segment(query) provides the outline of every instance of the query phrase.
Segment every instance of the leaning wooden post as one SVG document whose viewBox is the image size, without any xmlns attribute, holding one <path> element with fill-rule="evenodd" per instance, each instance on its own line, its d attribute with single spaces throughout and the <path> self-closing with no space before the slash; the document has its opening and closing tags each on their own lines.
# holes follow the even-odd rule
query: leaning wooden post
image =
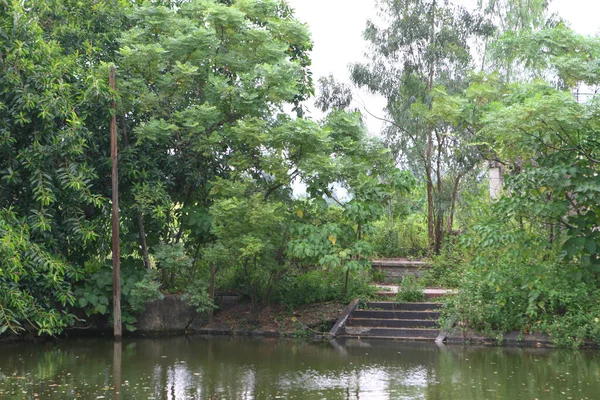
<svg viewBox="0 0 600 400">
<path fill-rule="evenodd" d="M 114 100 L 111 105 L 112 115 L 110 125 L 111 158 L 112 164 L 112 253 L 113 275 L 113 315 L 114 339 L 120 339 L 122 335 L 121 298 L 120 265 L 119 217 L 118 196 L 118 175 L 117 152 L 116 104 Z M 114 96 L 116 95 L 115 72 L 114 65 L 110 67 L 109 84 Z"/>
</svg>

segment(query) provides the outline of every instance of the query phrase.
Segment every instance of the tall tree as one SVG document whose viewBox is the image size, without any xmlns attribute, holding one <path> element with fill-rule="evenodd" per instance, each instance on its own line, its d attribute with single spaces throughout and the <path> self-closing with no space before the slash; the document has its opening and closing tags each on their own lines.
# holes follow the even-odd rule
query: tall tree
<svg viewBox="0 0 600 400">
<path fill-rule="evenodd" d="M 548 9 L 549 3 L 553 0 L 478 0 L 478 5 L 481 11 L 491 17 L 493 23 L 498 27 L 501 32 L 511 32 L 525 31 L 540 28 L 546 24 L 548 16 Z"/>
<path fill-rule="evenodd" d="M 136 7 L 132 15 L 132 28 L 123 35 L 119 61 L 124 79 L 121 86 L 124 94 L 120 109 L 128 143 L 123 150 L 122 185 L 130 188 L 129 195 L 123 197 L 124 207 L 129 210 L 130 232 L 147 239 L 149 248 L 160 242 L 174 244 L 181 243 L 186 234 L 196 232 L 196 246 L 208 237 L 205 230 L 189 230 L 198 216 L 206 214 L 211 204 L 211 181 L 219 177 L 237 179 L 246 174 L 263 181 L 270 177 L 282 178 L 288 173 L 279 173 L 283 166 L 271 162 L 265 151 L 273 137 L 273 128 L 292 125 L 275 117 L 286 103 L 292 104 L 301 115 L 300 102 L 312 92 L 307 53 L 311 46 L 307 29 L 293 18 L 290 9 L 280 2 L 247 0 L 234 2 L 195 0 L 175 7 L 151 4 Z M 290 157 L 302 150 L 292 149 Z M 278 184 L 275 179 L 272 190 L 276 190 Z"/>
<path fill-rule="evenodd" d="M 430 108 L 435 85 L 444 85 L 448 91 L 455 93 L 464 89 L 472 63 L 470 40 L 491 34 L 494 29 L 482 19 L 472 14 L 462 7 L 436 0 L 382 0 L 377 3 L 384 25 L 379 26 L 369 20 L 364 35 L 370 44 L 367 63 L 352 65 L 352 78 L 355 83 L 387 98 L 386 111 L 388 123 L 384 130 L 387 143 L 395 154 L 397 162 L 407 164 L 415 174 L 424 180 L 427 190 L 427 213 L 429 242 L 432 252 L 439 252 L 446 231 L 451 228 L 457 190 L 462 178 L 475 166 L 474 153 L 467 144 L 469 133 L 462 128 L 425 118 L 424 110 Z"/>
<path fill-rule="evenodd" d="M 508 81 L 514 81 L 526 77 L 533 72 L 529 67 L 518 62 L 519 55 L 512 46 L 501 45 L 517 40 L 522 35 L 537 31 L 545 27 L 554 26 L 558 23 L 558 17 L 549 14 L 548 7 L 551 0 L 478 0 L 479 11 L 484 13 L 496 27 L 497 35 L 485 39 L 484 50 L 481 55 L 481 70 L 488 72 L 497 71 Z"/>
<path fill-rule="evenodd" d="M 31 325 L 41 333 L 56 333 L 75 320 L 71 314 L 61 311 L 73 303 L 71 283 L 82 275 L 82 266 L 89 256 L 98 254 L 97 240 L 102 231 L 102 211 L 107 203 L 94 185 L 98 178 L 94 159 L 89 152 L 94 147 L 95 137 L 87 122 L 91 113 L 108 121 L 108 102 L 111 97 L 104 79 L 84 61 L 79 53 L 66 51 L 60 43 L 48 36 L 46 22 L 32 16 L 23 2 L 1 2 L 0 7 L 0 106 L 2 113 L 0 129 L 0 332 L 8 328 L 17 330 L 20 324 Z"/>
</svg>

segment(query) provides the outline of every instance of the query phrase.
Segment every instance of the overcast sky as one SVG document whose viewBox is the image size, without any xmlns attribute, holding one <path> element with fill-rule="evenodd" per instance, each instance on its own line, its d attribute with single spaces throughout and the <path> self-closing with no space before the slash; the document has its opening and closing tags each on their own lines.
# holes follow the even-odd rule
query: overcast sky
<svg viewBox="0 0 600 400">
<path fill-rule="evenodd" d="M 307 23 L 311 31 L 314 47 L 312 54 L 312 69 L 315 82 L 319 77 L 332 74 L 340 81 L 349 82 L 348 64 L 362 60 L 367 45 L 361 36 L 367 19 L 376 17 L 375 0 L 286 0 L 295 9 L 297 18 L 302 21 Z M 569 22 L 572 28 L 581 34 L 594 35 L 600 31 L 600 0 L 552 0 L 550 10 Z M 383 116 L 382 109 L 384 105 L 384 101 L 359 91 L 355 91 L 355 98 L 366 105 L 369 110 L 375 114 Z M 367 126 L 372 134 L 378 133 L 381 125 L 374 118 L 367 116 Z M 471 9 L 476 4 L 476 0 L 455 1 Z M 312 111 L 314 117 L 319 119 L 320 115 L 316 111 Z"/>
</svg>

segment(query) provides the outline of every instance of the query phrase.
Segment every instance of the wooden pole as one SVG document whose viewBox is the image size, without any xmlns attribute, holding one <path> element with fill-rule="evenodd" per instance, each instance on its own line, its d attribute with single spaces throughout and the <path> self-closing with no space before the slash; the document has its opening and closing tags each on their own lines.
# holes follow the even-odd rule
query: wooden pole
<svg viewBox="0 0 600 400">
<path fill-rule="evenodd" d="M 122 337 L 121 297 L 120 268 L 120 252 L 119 229 L 118 183 L 117 146 L 116 109 L 116 104 L 114 100 L 111 105 L 112 115 L 110 125 L 111 158 L 112 164 L 112 253 L 113 275 L 113 316 L 114 338 L 118 340 Z M 109 83 L 110 87 L 114 94 L 116 90 L 115 77 L 115 69 L 112 65 L 110 68 Z"/>
</svg>

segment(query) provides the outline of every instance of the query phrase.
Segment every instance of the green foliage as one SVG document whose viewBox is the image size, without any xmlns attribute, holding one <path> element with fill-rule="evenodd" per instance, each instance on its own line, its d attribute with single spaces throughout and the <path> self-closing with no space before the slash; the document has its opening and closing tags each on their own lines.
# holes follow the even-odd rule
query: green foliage
<svg viewBox="0 0 600 400">
<path fill-rule="evenodd" d="M 250 296 L 256 312 L 273 298 L 292 307 L 314 301 L 343 300 L 368 293 L 365 277 L 373 256 L 423 256 L 427 247 L 438 255 L 426 280 L 460 289 L 452 309 L 478 330 L 501 332 L 512 329 L 550 332 L 560 344 L 577 344 L 586 339 L 598 340 L 597 306 L 586 306 L 586 297 L 598 302 L 600 187 L 598 183 L 600 100 L 574 97 L 570 90 L 600 84 L 598 38 L 584 38 L 552 20 L 542 30 L 547 3 L 535 0 L 526 11 L 516 1 L 480 1 L 480 9 L 492 11 L 492 22 L 503 23 L 501 39 L 490 41 L 494 29 L 487 21 L 447 2 L 412 0 L 379 2 L 383 25 L 368 24 L 365 35 L 372 48 L 368 63 L 352 66 L 353 81 L 385 96 L 390 123 L 385 132 L 388 147 L 367 135 L 359 112 L 346 112 L 351 97 L 347 87 L 325 79 L 319 106 L 331 112 L 319 123 L 302 117 L 301 102 L 313 93 L 308 54 L 312 46 L 308 32 L 285 4 L 274 0 L 155 2 L 42 0 L 31 3 L 0 1 L 0 333 L 35 329 L 38 334 L 56 334 L 75 322 L 74 307 L 83 309 L 88 316 L 110 314 L 112 272 L 93 260 L 105 260 L 109 254 L 109 197 L 111 193 L 108 136 L 109 103 L 116 100 L 120 139 L 120 192 L 124 317 L 127 329 L 145 302 L 159 297 L 159 278 L 163 288 L 187 293 L 188 300 L 201 311 L 212 312 L 215 284 Z M 488 208 L 478 169 L 484 158 L 507 166 L 505 196 Z M 490 51 L 492 74 L 472 74 L 471 41 L 485 40 Z M 108 65 L 118 64 L 118 93 L 107 89 Z M 292 196 L 294 181 L 306 184 L 307 198 L 299 201 Z M 415 296 L 418 283 L 406 280 L 402 296 Z M 394 157 L 421 181 L 395 167 Z M 457 226 L 469 232 L 456 241 Z M 291 104 L 297 119 L 282 112 Z"/>
<path fill-rule="evenodd" d="M 390 218 L 378 221 L 374 225 L 373 234 L 368 240 L 373 244 L 374 252 L 378 257 L 391 258 L 401 257 L 420 258 L 425 256 L 429 253 L 427 237 L 427 225 L 421 213 L 412 213 L 404 217 L 400 217 L 395 220 Z"/>
<path fill-rule="evenodd" d="M 0 306 L 3 310 L 0 316 L 0 326 L 13 331 L 32 327 L 40 334 L 56 334 L 76 320 L 67 310 L 74 301 L 71 284 L 82 276 L 79 269 L 89 254 L 97 255 L 103 222 L 101 216 L 105 201 L 93 183 L 98 177 L 93 153 L 95 140 L 91 126 L 95 118 L 107 118 L 106 105 L 111 96 L 95 69 L 85 62 L 85 55 L 64 50 L 66 45 L 50 35 L 57 22 L 48 12 L 49 2 L 41 1 L 34 6 L 20 2 L 0 2 L 0 46 L 3 52 L 0 60 L 0 235 L 2 242 L 0 269 Z"/>
<path fill-rule="evenodd" d="M 40 334 L 56 335 L 76 320 L 73 314 L 63 311 L 76 301 L 68 278 L 78 277 L 76 269 L 62 258 L 53 255 L 34 242 L 30 235 L 27 224 L 21 220 L 10 210 L 0 210 L 0 334 L 9 330 L 14 333 L 25 330 L 34 329 Z"/>
<path fill-rule="evenodd" d="M 449 2 L 442 2 L 431 0 L 378 1 L 381 18 L 378 22 L 368 21 L 364 35 L 370 46 L 367 63 L 355 64 L 351 67 L 352 81 L 386 98 L 386 118 L 389 122 L 382 132 L 398 163 L 405 165 L 425 184 L 427 192 L 425 197 L 426 207 L 428 246 L 431 252 L 439 253 L 445 235 L 452 229 L 457 197 L 462 181 L 481 161 L 481 155 L 471 144 L 472 132 L 465 125 L 453 123 L 435 116 L 431 106 L 435 97 L 435 86 L 442 85 L 451 93 L 463 93 L 472 62 L 469 43 L 489 37 L 493 31 L 485 19 Z"/>
<path fill-rule="evenodd" d="M 483 214 L 480 223 L 460 239 L 461 256 L 469 262 L 461 269 L 457 295 L 447 299 L 446 313 L 454 314 L 474 329 L 494 336 L 500 333 L 512 331 L 549 333 L 559 345 L 578 346 L 585 340 L 598 341 L 596 315 L 598 310 L 593 301 L 600 293 L 596 276 L 577 263 L 561 261 L 561 242 L 549 243 L 544 231 L 537 226 L 528 224 L 522 226 L 496 211 L 502 207 L 497 203 L 488 215 Z"/>
<path fill-rule="evenodd" d="M 427 286 L 450 288 L 454 288 L 458 287 L 461 281 L 462 275 L 464 273 L 465 265 L 469 263 L 468 252 L 455 240 L 446 240 L 440 253 L 432 258 L 432 265 L 430 269 L 426 270 L 423 279 Z"/>
<path fill-rule="evenodd" d="M 143 311 L 146 303 L 163 298 L 163 296 L 159 289 L 160 289 L 160 284 L 156 275 L 155 271 L 149 270 L 144 274 L 142 279 L 136 281 L 126 297 L 125 300 L 127 306 L 132 313 L 137 313 Z"/>
<path fill-rule="evenodd" d="M 478 4 L 481 10 L 491 18 L 493 22 L 498 24 L 501 32 L 519 32 L 532 30 L 543 26 L 546 22 L 549 1 L 545 0 L 531 0 L 526 3 L 516 0 L 478 0 Z"/>
<path fill-rule="evenodd" d="M 215 308 L 214 299 L 210 297 L 210 296 L 205 279 L 197 279 L 188 285 L 186 293 L 184 294 L 184 298 L 191 306 L 195 307 L 198 313 L 205 314 Z"/>
<path fill-rule="evenodd" d="M 285 247 L 287 239 L 286 226 L 285 204 L 277 200 L 267 201 L 262 193 L 253 193 L 255 186 L 250 182 L 240 182 L 220 181 L 215 184 L 213 191 L 218 196 L 210 210 L 213 218 L 213 232 L 216 238 L 220 251 L 226 255 L 237 272 L 242 278 L 243 286 L 239 288 L 243 293 L 248 295 L 252 301 L 254 311 L 258 312 L 260 307 L 268 304 L 273 285 L 285 274 L 287 267 L 285 256 Z"/>
<path fill-rule="evenodd" d="M 82 267 L 87 261 L 108 256 L 110 176 L 108 160 L 108 136 L 109 104 L 116 96 L 120 138 L 120 192 L 122 254 L 143 256 L 149 269 L 148 248 L 162 273 L 163 285 L 178 289 L 195 280 L 196 271 L 189 254 L 202 255 L 199 247 L 211 240 L 211 181 L 218 177 L 250 176 L 263 184 L 264 192 L 275 191 L 291 181 L 290 163 L 313 172 L 313 165 L 300 166 L 304 159 L 292 143 L 300 127 L 309 126 L 303 137 L 310 143 L 310 134 L 320 135 L 322 131 L 315 123 L 278 116 L 286 103 L 293 105 L 298 115 L 302 114 L 300 103 L 313 92 L 307 53 L 311 46 L 307 29 L 293 18 L 292 10 L 278 1 L 254 1 L 226 2 L 206 0 L 187 2 L 132 3 L 118 0 L 101 2 L 43 0 L 27 6 L 17 2 L 0 4 L 0 39 L 3 50 L 0 59 L 0 109 L 4 110 L 0 124 L 0 209 L 8 214 L 5 241 L 7 257 L 22 257 L 27 266 L 16 263 L 0 270 L 3 293 L 2 331 L 28 320 L 39 328 L 39 333 L 55 333 L 74 321 L 73 316 L 59 312 L 73 302 L 70 284 L 84 275 Z M 92 273 L 89 286 L 78 291 L 80 301 L 92 300 L 91 313 L 105 314 L 105 301 L 95 301 L 107 287 L 97 271 Z M 118 97 L 106 87 L 109 63 L 117 64 Z M 138 284 L 141 290 L 147 284 L 150 293 L 154 292 L 153 280 Z M 262 177 L 273 176 L 270 188 Z"/>
<path fill-rule="evenodd" d="M 130 258 L 125 258 L 121 262 L 122 320 L 127 330 L 134 331 L 136 319 L 134 314 L 143 310 L 145 303 L 163 297 L 159 290 L 159 284 L 154 273 L 144 268 L 141 261 Z M 110 316 L 113 308 L 112 302 L 113 290 L 113 273 L 111 265 L 107 263 L 98 262 L 90 266 L 92 272 L 87 280 L 78 284 L 73 291 L 77 300 L 75 306 L 82 309 L 88 317 L 95 315 Z"/>
<path fill-rule="evenodd" d="M 274 294 L 274 302 L 288 306 L 291 310 L 300 305 L 332 301 L 348 302 L 358 297 L 362 299 L 367 299 L 372 296 L 375 290 L 370 284 L 370 280 L 367 271 L 361 271 L 355 274 L 349 285 L 348 292 L 344 294 L 344 282 L 339 278 L 343 273 L 343 269 L 339 267 L 331 270 L 323 269 L 316 269 L 295 275 L 287 276 L 279 285 Z"/>
<path fill-rule="evenodd" d="M 497 74 L 472 76 L 470 85 L 462 95 L 450 96 L 443 87 L 437 91 L 430 113 L 453 123 L 469 125 L 475 134 L 474 144 L 507 167 L 504 196 L 488 207 L 473 207 L 479 215 L 470 217 L 473 224 L 451 251 L 436 260 L 442 264 L 466 261 L 458 277 L 459 296 L 449 300 L 449 307 L 474 329 L 494 334 L 515 330 L 526 332 L 549 332 L 560 345 L 579 345 L 585 340 L 598 340 L 595 318 L 596 306 L 587 302 L 598 297 L 597 273 L 600 269 L 597 252 L 598 233 L 596 228 L 598 209 L 596 180 L 600 148 L 596 142 L 598 102 L 595 98 L 583 101 L 570 91 L 582 84 L 597 86 L 599 81 L 596 66 L 599 50 L 597 39 L 581 37 L 559 24 L 551 29 L 507 34 L 494 45 L 503 52 L 509 64 L 523 67 L 528 73 L 519 75 L 523 82 L 507 83 Z M 539 79 L 554 76 L 552 80 Z"/>
<path fill-rule="evenodd" d="M 157 270 L 161 272 L 162 278 L 162 284 L 163 288 L 173 291 L 178 291 L 186 287 L 189 283 L 188 278 L 194 275 L 194 270 L 193 259 L 187 253 L 184 244 L 180 243 L 169 243 L 167 244 L 161 243 L 153 247 L 153 255 L 156 262 Z M 171 276 L 170 280 L 166 277 Z"/>
<path fill-rule="evenodd" d="M 411 275 L 405 275 L 402 279 L 398 288 L 398 292 L 396 297 L 396 301 L 401 302 L 420 302 L 424 301 L 425 297 L 424 291 L 425 287 L 421 281 L 417 278 Z"/>
</svg>

